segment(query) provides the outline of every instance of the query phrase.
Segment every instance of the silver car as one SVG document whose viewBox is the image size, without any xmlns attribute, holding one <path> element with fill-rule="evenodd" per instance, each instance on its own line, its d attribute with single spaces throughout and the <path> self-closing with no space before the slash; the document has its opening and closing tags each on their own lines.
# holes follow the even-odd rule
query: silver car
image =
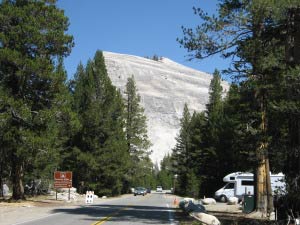
<svg viewBox="0 0 300 225">
<path fill-rule="evenodd" d="M 146 193 L 146 188 L 142 187 L 136 187 L 134 191 L 134 196 L 139 195 L 144 195 L 142 196 L 146 195 L 147 191 Z"/>
</svg>

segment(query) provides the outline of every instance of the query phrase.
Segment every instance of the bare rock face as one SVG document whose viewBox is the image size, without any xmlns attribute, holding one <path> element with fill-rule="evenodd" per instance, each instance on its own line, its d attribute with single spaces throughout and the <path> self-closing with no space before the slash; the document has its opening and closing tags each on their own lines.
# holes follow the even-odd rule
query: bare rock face
<svg viewBox="0 0 300 225">
<path fill-rule="evenodd" d="M 127 81 L 127 78 L 133 75 L 137 86 L 138 92 L 141 97 L 141 104 L 145 110 L 145 114 L 147 118 L 148 132 L 149 137 L 152 144 L 151 148 L 153 152 L 151 158 L 154 163 L 160 162 L 165 155 L 170 153 L 176 142 L 175 138 L 178 133 L 180 126 L 180 119 L 182 115 L 184 104 L 187 103 L 190 110 L 199 112 L 205 110 L 205 105 L 208 101 L 208 93 L 210 82 L 212 75 L 189 68 L 172 61 L 166 58 L 156 61 L 136 56 L 107 52 L 103 52 L 106 66 L 108 74 L 112 81 L 113 85 L 120 89 L 123 95 Z M 224 81 L 222 89 L 226 92 L 230 86 Z"/>
</svg>

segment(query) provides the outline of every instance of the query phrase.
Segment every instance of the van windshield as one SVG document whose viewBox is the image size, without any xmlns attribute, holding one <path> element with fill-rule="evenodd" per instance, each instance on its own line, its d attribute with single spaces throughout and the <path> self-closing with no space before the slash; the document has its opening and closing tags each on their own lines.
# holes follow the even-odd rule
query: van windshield
<svg viewBox="0 0 300 225">
<path fill-rule="evenodd" d="M 234 189 L 234 183 L 229 183 L 225 185 L 224 188 L 225 189 Z"/>
</svg>

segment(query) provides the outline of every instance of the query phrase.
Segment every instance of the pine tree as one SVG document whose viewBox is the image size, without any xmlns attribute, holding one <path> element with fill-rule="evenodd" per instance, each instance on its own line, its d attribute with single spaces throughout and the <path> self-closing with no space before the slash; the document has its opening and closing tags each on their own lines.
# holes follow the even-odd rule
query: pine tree
<svg viewBox="0 0 300 225">
<path fill-rule="evenodd" d="M 190 167 L 191 179 L 196 180 L 190 184 L 194 183 L 194 187 L 197 187 L 198 191 L 194 191 L 192 194 L 196 196 L 201 195 L 208 195 L 210 191 L 207 188 L 207 183 L 209 182 L 208 175 L 211 174 L 211 169 L 212 165 L 216 165 L 215 163 L 211 164 L 210 161 L 214 158 L 214 154 L 210 151 L 207 151 L 206 144 L 206 135 L 207 119 L 204 112 L 198 113 L 194 112 L 191 118 L 190 126 L 190 130 L 191 142 L 190 151 L 191 159 L 189 163 Z"/>
<path fill-rule="evenodd" d="M 172 186 L 173 188 L 174 183 L 173 181 L 174 177 L 172 165 L 172 159 L 170 155 L 166 155 L 162 160 L 160 164 L 160 170 L 157 175 L 157 185 L 159 185 L 163 187 L 165 189 L 170 189 Z"/>
<path fill-rule="evenodd" d="M 215 161 L 216 159 L 216 164 L 219 165 L 222 160 L 222 156 L 223 154 L 222 152 L 218 152 L 220 145 L 220 139 L 223 137 L 220 137 L 220 131 L 221 125 L 223 121 L 223 110 L 222 93 L 221 78 L 220 74 L 218 70 L 215 70 L 214 74 L 213 72 L 213 77 L 210 83 L 209 92 L 209 101 L 207 105 L 206 104 L 207 122 L 207 130 L 206 137 L 208 144 L 208 145 L 211 149 L 216 154 Z M 215 174 L 216 177 L 220 178 L 220 174 Z M 219 172 L 223 171 L 218 169 L 215 171 L 221 171 Z"/>
<path fill-rule="evenodd" d="M 189 165 L 187 164 L 191 161 L 190 148 L 191 144 L 190 135 L 190 125 L 191 117 L 187 104 L 184 105 L 183 113 L 182 117 L 180 121 L 180 130 L 178 135 L 176 138 L 176 144 L 173 150 L 173 152 L 172 156 L 174 173 L 178 175 L 178 183 L 177 181 L 178 187 L 176 188 L 176 192 L 183 195 L 187 193 L 186 186 L 188 177 L 187 176 L 189 169 Z"/>
<path fill-rule="evenodd" d="M 253 2 L 245 1 L 224 1 L 219 5 L 218 12 L 218 16 L 210 17 L 200 9 L 195 9 L 195 13 L 199 15 L 203 22 L 200 26 L 198 26 L 195 32 L 191 29 L 183 29 L 185 37 L 178 41 L 193 54 L 194 58 L 204 58 L 217 53 L 221 53 L 225 57 L 237 56 L 238 58 L 233 63 L 233 68 L 228 72 L 237 72 L 235 77 L 238 79 L 242 77 L 253 98 L 251 103 L 252 111 L 256 112 L 255 119 L 257 122 L 253 124 L 256 131 L 254 135 L 254 143 L 257 163 L 256 168 L 256 208 L 264 214 L 273 210 L 270 180 L 269 173 L 269 163 L 268 152 L 270 140 L 267 129 L 268 117 L 267 111 L 268 89 L 268 83 L 270 79 L 270 69 L 274 66 L 279 63 L 277 56 L 279 48 L 273 48 L 277 41 L 268 34 L 269 30 L 274 24 L 274 18 L 276 13 L 270 13 L 270 10 L 278 11 L 273 1 L 262 1 L 258 0 Z"/>
<path fill-rule="evenodd" d="M 281 124 L 277 124 L 281 127 L 280 134 L 277 129 L 275 134 L 280 135 L 280 142 L 275 145 L 281 154 L 274 159 L 283 159 L 283 170 L 286 176 L 288 191 L 287 197 L 290 209 L 294 211 L 299 211 L 300 209 L 299 187 L 300 183 L 300 153 L 300 103 L 300 92 L 299 94 L 300 86 L 300 57 L 299 53 L 300 29 L 300 3 L 296 1 L 296 4 L 284 4 L 286 10 L 284 10 L 279 24 L 283 24 L 277 30 L 281 29 L 285 32 L 277 33 L 280 37 L 276 37 L 281 41 L 280 45 L 285 47 L 284 52 L 280 57 L 286 57 L 281 61 L 285 61 L 285 68 L 280 68 L 279 77 L 277 80 L 277 88 L 273 90 L 273 92 L 277 98 L 273 101 L 272 108 L 275 112 L 275 116 L 280 120 Z M 278 91 L 279 87 L 281 91 L 280 95 Z M 282 155 L 282 149 L 286 150 Z M 281 119 L 285 117 L 285 121 Z"/>
<path fill-rule="evenodd" d="M 78 154 L 78 164 L 83 166 L 78 171 L 77 177 L 78 183 L 84 182 L 86 186 L 96 191 L 96 193 L 103 195 L 119 195 L 123 189 L 124 175 L 127 171 L 129 160 L 129 154 L 126 147 L 126 138 L 124 130 L 125 126 L 124 121 L 124 107 L 121 95 L 112 84 L 108 76 L 105 65 L 102 51 L 96 51 L 93 61 L 88 61 L 85 71 L 80 63 L 75 77 L 74 88 L 74 107 L 77 111 L 82 125 L 82 130 L 78 133 L 76 144 L 78 151 L 73 153 Z"/>
<path fill-rule="evenodd" d="M 129 180 L 130 178 L 133 185 L 139 185 L 139 183 L 146 173 L 152 170 L 153 165 L 148 163 L 150 162 L 149 157 L 150 152 L 149 149 L 151 144 L 148 138 L 147 131 L 146 117 L 144 114 L 144 109 L 140 105 L 140 96 L 137 92 L 135 81 L 133 76 L 128 78 L 126 86 L 125 95 L 126 95 L 125 104 L 126 111 L 125 115 L 126 119 L 126 129 L 127 149 L 131 157 L 131 169 L 129 172 Z M 148 169 L 144 171 L 143 167 L 147 165 Z"/>
<path fill-rule="evenodd" d="M 202 140 L 200 153 L 203 158 L 198 157 L 199 162 L 202 162 L 202 165 L 199 165 L 200 169 L 202 167 L 206 168 L 204 172 L 202 168 L 202 175 L 200 176 L 205 177 L 202 181 L 201 190 L 201 194 L 208 195 L 212 195 L 213 190 L 213 186 L 221 182 L 219 182 L 224 176 L 224 168 L 222 168 L 223 157 L 224 155 L 221 142 L 223 138 L 220 136 L 223 119 L 223 107 L 222 94 L 221 77 L 219 71 L 215 70 L 213 77 L 210 84 L 209 93 L 209 101 L 206 107 L 206 120 L 205 127 L 202 128 L 201 132 Z M 206 157 L 203 157 L 205 153 Z"/>
<path fill-rule="evenodd" d="M 54 62 L 60 57 L 67 56 L 70 52 L 73 45 L 72 36 L 65 34 L 68 27 L 68 19 L 64 16 L 63 11 L 59 10 L 55 5 L 55 1 L 48 2 L 42 1 L 13 1 L 5 0 L 0 3 L 0 12 L 1 16 L 0 23 L 1 29 L 0 66 L 0 107 L 1 117 L 5 119 L 1 121 L 1 126 L 6 128 L 2 130 L 3 138 L 2 148 L 6 149 L 7 155 L 10 159 L 11 179 L 13 186 L 13 199 L 19 199 L 24 198 L 24 190 L 22 182 L 26 168 L 41 155 L 47 155 L 51 157 L 55 155 L 55 138 L 58 134 L 57 122 L 55 116 L 56 112 L 52 107 L 56 104 L 55 100 L 60 91 L 58 84 L 62 81 L 54 74 Z"/>
<path fill-rule="evenodd" d="M 52 132 L 49 132 L 50 136 L 46 136 L 48 143 L 51 139 L 51 144 L 47 147 L 49 148 L 48 152 L 41 152 L 37 154 L 37 157 L 33 158 L 30 167 L 27 168 L 26 178 L 27 182 L 29 179 L 33 180 L 39 178 L 46 181 L 53 181 L 53 171 L 59 169 L 66 169 L 61 166 L 64 158 L 64 154 L 68 152 L 72 149 L 72 145 L 71 140 L 73 136 L 79 128 L 79 122 L 77 116 L 77 114 L 73 112 L 71 107 L 72 101 L 71 95 L 69 93 L 68 88 L 66 84 L 67 75 L 63 63 L 63 59 L 64 58 L 60 57 L 57 62 L 53 75 L 55 77 L 54 81 L 52 85 L 58 90 L 53 99 L 51 110 L 53 114 L 53 120 L 48 121 L 47 127 L 51 128 Z"/>
</svg>

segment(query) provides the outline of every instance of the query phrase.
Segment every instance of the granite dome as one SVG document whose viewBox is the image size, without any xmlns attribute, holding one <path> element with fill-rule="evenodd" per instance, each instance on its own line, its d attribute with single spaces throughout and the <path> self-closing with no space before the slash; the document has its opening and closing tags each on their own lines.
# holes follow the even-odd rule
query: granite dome
<svg viewBox="0 0 300 225">
<path fill-rule="evenodd" d="M 147 119 L 148 133 L 150 140 L 153 144 L 151 148 L 153 152 L 151 158 L 153 162 L 160 162 L 167 153 L 170 153 L 176 142 L 175 138 L 180 128 L 180 117 L 181 119 L 184 104 L 187 103 L 190 111 L 203 111 L 208 100 L 208 93 L 210 82 L 212 75 L 186 67 L 167 58 L 163 58 L 158 61 L 136 56 L 107 52 L 103 52 L 108 74 L 115 86 L 120 89 L 122 94 L 124 93 L 127 78 L 133 75 L 137 86 L 138 92 L 141 97 L 141 104 L 144 108 Z M 227 91 L 229 87 L 228 83 L 224 82 L 222 84 L 224 91 Z"/>
</svg>

